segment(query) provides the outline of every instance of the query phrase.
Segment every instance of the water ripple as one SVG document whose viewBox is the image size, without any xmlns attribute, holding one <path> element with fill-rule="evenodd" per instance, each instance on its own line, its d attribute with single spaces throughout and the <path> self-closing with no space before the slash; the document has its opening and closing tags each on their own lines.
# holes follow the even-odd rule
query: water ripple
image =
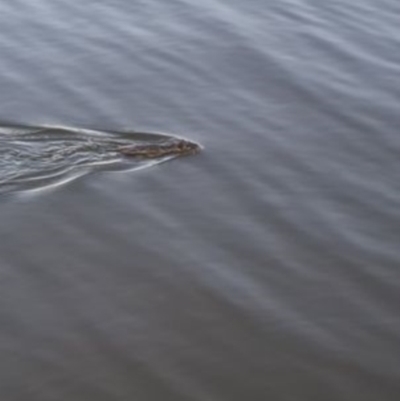
<svg viewBox="0 0 400 401">
<path fill-rule="evenodd" d="M 118 133 L 62 127 L 22 127 L 2 126 L 0 130 L 0 192 L 35 190 L 68 182 L 92 171 L 106 168 L 115 170 L 128 169 L 140 169 L 160 163 L 175 157 L 170 155 L 151 159 L 129 158 L 124 157 L 118 150 L 119 146 L 132 145 L 157 144 L 170 137 L 163 134 L 133 133 Z"/>
</svg>

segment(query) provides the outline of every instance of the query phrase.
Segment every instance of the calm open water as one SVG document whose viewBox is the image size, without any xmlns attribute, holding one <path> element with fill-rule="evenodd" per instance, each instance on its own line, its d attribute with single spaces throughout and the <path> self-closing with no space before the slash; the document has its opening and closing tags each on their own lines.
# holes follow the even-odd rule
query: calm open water
<svg viewBox="0 0 400 401">
<path fill-rule="evenodd" d="M 166 132 L 190 138 L 206 147 L 200 155 L 179 159 L 137 171 L 97 172 L 52 189 L 0 197 L 0 395 L 1 401 L 210 400 L 304 400 L 395 401 L 400 395 L 400 112 L 400 6 L 398 0 L 318 0 L 146 1 L 102 0 L 79 2 L 63 0 L 16 0 L 0 4 L 0 121 L 27 125 L 54 124 L 98 129 Z"/>
</svg>

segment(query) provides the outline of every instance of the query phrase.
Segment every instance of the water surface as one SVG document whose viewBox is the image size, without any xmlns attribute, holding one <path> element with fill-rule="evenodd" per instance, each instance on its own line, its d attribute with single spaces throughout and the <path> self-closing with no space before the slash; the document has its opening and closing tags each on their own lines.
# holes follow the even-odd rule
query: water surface
<svg viewBox="0 0 400 401">
<path fill-rule="evenodd" d="M 400 43 L 399 6 L 395 0 L 321 1 L 305 0 L 221 2 L 99 0 L 81 4 L 59 0 L 16 1 L 1 5 L 0 120 L 20 125 L 61 125 L 115 132 L 126 131 L 167 132 L 202 143 L 206 150 L 198 155 L 136 171 L 101 171 L 57 187 L 16 197 L 0 196 L 0 400 L 238 400 L 397 400 L 400 392 L 400 267 L 399 104 Z M 2 174 L 7 173 L 7 151 L 1 158 Z"/>
</svg>

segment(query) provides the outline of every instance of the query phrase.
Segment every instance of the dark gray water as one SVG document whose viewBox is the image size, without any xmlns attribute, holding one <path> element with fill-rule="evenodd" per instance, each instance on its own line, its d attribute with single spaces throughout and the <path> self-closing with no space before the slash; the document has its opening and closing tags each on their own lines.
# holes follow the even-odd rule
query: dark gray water
<svg viewBox="0 0 400 401">
<path fill-rule="evenodd" d="M 355 401 L 398 400 L 400 392 L 400 188 L 399 180 L 400 124 L 400 6 L 396 0 L 322 1 L 312 0 L 184 1 L 115 1 L 18 0 L 0 5 L 0 121 L 26 125 L 54 124 L 115 131 L 134 130 L 172 133 L 202 143 L 206 149 L 198 155 L 136 171 L 102 171 L 62 185 L 14 197 L 0 196 L 0 397 L 1 401 L 108 400 L 347 400 Z"/>
</svg>

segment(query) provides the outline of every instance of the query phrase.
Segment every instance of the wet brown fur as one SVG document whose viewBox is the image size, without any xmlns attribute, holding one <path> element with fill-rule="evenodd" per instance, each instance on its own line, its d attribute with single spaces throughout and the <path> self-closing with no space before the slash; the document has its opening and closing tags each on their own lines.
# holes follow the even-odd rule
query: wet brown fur
<svg viewBox="0 0 400 401">
<path fill-rule="evenodd" d="M 174 155 L 186 155 L 198 153 L 201 149 L 199 145 L 195 143 L 181 139 L 176 138 L 170 139 L 164 142 L 155 144 L 123 145 L 116 149 L 122 154 L 129 157 L 153 158 L 157 158 L 165 156 Z"/>
</svg>

